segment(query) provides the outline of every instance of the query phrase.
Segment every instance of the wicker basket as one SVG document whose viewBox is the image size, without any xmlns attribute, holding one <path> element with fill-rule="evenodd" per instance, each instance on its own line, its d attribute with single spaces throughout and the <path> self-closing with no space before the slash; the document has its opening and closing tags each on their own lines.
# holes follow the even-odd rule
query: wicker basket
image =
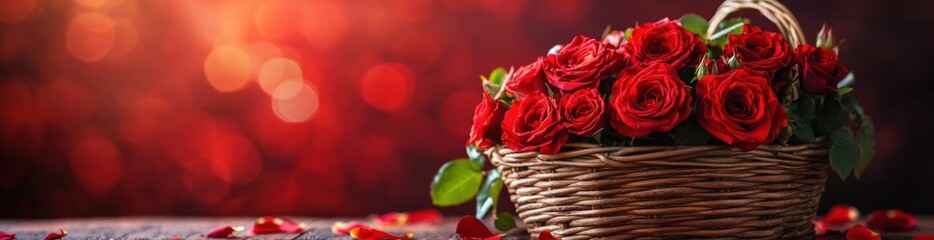
<svg viewBox="0 0 934 240">
<path fill-rule="evenodd" d="M 745 238 L 781 239 L 813 237 L 814 232 L 812 223 L 827 176 L 829 150 L 825 140 L 819 139 L 817 143 L 792 146 L 764 145 L 746 153 L 729 146 L 656 146 L 608 147 L 583 143 L 569 143 L 556 155 L 540 155 L 535 152 L 515 152 L 502 146 L 489 149 L 485 152 L 500 171 L 520 218 L 527 224 L 530 235 L 534 240 L 545 229 L 564 239 L 705 238 Z M 728 0 L 722 4 L 711 20 L 709 33 L 729 14 L 744 8 L 756 9 L 777 25 L 793 47 L 804 41 L 800 26 L 784 6 L 772 0 Z"/>
</svg>

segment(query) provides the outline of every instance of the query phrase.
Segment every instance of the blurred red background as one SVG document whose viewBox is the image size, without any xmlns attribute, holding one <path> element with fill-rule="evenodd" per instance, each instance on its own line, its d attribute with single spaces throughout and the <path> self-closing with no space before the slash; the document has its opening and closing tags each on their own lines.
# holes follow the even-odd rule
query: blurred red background
<svg viewBox="0 0 934 240">
<path fill-rule="evenodd" d="M 463 146 L 474 107 L 482 95 L 478 77 L 496 67 L 526 65 L 555 44 L 565 43 L 578 34 L 598 37 L 607 25 L 623 28 L 642 22 L 694 12 L 710 17 L 720 1 L 508 1 L 494 0 L 468 1 L 400 0 L 383 1 L 291 0 L 260 1 L 0 0 L 0 218 L 31 218 L 126 215 L 355 215 L 429 207 L 428 185 L 437 168 L 446 160 L 464 155 Z M 858 95 L 876 122 L 878 148 L 875 161 L 860 181 L 831 178 L 822 206 L 846 202 L 868 210 L 876 208 L 901 208 L 920 213 L 934 213 L 933 163 L 927 150 L 932 144 L 932 80 L 932 19 L 927 1 L 787 1 L 811 39 L 825 21 L 845 40 L 841 46 L 842 61 L 858 75 Z M 471 206 L 444 210 L 448 213 L 467 213 Z M 772 26 L 762 18 L 753 18 L 755 25 Z"/>
</svg>

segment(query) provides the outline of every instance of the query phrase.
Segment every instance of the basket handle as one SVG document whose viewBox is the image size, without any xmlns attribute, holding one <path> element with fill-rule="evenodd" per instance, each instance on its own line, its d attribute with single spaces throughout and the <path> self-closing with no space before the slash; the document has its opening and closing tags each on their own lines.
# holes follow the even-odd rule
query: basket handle
<svg viewBox="0 0 934 240">
<path fill-rule="evenodd" d="M 708 36 L 712 35 L 720 23 L 729 15 L 743 9 L 754 9 L 771 21 L 776 25 L 789 43 L 795 48 L 806 41 L 801 27 L 797 20 L 787 8 L 776 0 L 725 0 L 719 7 L 716 12 L 710 20 L 707 32 Z"/>
</svg>

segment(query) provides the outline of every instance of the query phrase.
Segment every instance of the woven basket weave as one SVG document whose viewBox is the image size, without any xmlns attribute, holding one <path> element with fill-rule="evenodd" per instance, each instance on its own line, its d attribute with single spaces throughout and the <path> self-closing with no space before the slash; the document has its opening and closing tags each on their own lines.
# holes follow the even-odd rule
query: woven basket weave
<svg viewBox="0 0 934 240">
<path fill-rule="evenodd" d="M 814 237 L 812 222 L 827 177 L 829 150 L 825 140 L 819 139 L 817 143 L 791 146 L 763 145 L 752 151 L 742 152 L 730 146 L 654 146 L 608 147 L 584 143 L 567 143 L 558 154 L 540 155 L 536 152 L 516 152 L 501 146 L 489 149 L 485 152 L 499 170 L 520 218 L 527 224 L 530 235 L 534 240 L 545 229 L 564 239 L 632 239 L 636 238 L 659 239 L 713 238 L 778 239 Z M 804 39 L 800 26 L 784 6 L 772 0 L 728 0 L 723 3 L 711 20 L 709 34 L 727 15 L 744 8 L 755 9 L 775 23 L 793 46 L 799 45 Z"/>
</svg>

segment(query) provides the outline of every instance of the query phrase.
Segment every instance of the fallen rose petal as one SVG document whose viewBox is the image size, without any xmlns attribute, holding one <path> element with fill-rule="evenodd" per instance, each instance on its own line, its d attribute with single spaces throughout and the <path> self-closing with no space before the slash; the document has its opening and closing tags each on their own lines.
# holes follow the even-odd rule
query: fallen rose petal
<svg viewBox="0 0 934 240">
<path fill-rule="evenodd" d="M 7 232 L 0 231 L 0 240 L 14 240 L 16 239 L 15 234 L 5 233 Z"/>
<path fill-rule="evenodd" d="M 358 227 L 367 227 L 364 223 L 356 221 L 351 221 L 353 222 L 345 223 L 340 221 L 333 223 L 331 230 L 333 234 L 338 235 L 346 235 L 350 234 L 351 230 L 352 230 Z"/>
<path fill-rule="evenodd" d="M 366 227 L 356 227 L 351 230 L 350 233 L 351 236 L 357 239 L 364 240 L 398 240 L 413 239 L 413 233 L 407 233 L 402 236 L 395 236 L 382 231 L 381 231 Z"/>
<path fill-rule="evenodd" d="M 825 224 L 819 221 L 814 221 L 813 223 L 815 230 L 815 235 L 820 236 L 822 236 L 826 234 L 826 229 Z"/>
<path fill-rule="evenodd" d="M 562 240 L 559 238 L 557 238 L 552 235 L 549 230 L 545 230 L 539 234 L 538 240 Z"/>
<path fill-rule="evenodd" d="M 930 234 L 918 234 L 911 239 L 916 240 L 934 240 L 934 235 Z"/>
<path fill-rule="evenodd" d="M 846 235 L 846 240 L 881 240 L 881 235 L 862 225 L 857 224 L 853 227 L 847 230 Z"/>
<path fill-rule="evenodd" d="M 456 230 L 456 232 L 461 238 L 466 240 L 483 239 L 498 239 L 499 237 L 491 232 L 480 220 L 473 216 L 468 215 L 461 218 L 458 223 Z"/>
<path fill-rule="evenodd" d="M 62 238 L 68 235 L 68 233 L 66 230 L 62 229 L 60 229 L 59 232 L 56 232 L 50 233 L 43 239 L 46 240 L 57 240 Z"/>
<path fill-rule="evenodd" d="M 396 212 L 383 214 L 378 216 L 373 219 L 376 224 L 380 226 L 401 226 L 407 224 L 429 223 L 436 224 L 441 222 L 443 217 L 437 209 L 425 209 L 409 212 Z"/>
<path fill-rule="evenodd" d="M 823 223 L 830 226 L 847 224 L 852 222 L 859 218 L 859 210 L 852 206 L 847 205 L 843 204 L 839 204 L 832 207 L 821 221 Z"/>
<path fill-rule="evenodd" d="M 890 210 L 876 210 L 871 213 L 868 218 L 867 225 L 871 228 L 886 231 L 898 232 L 913 231 L 917 226 L 917 221 L 916 217 L 901 210 L 895 209 Z"/>
<path fill-rule="evenodd" d="M 208 238 L 230 238 L 234 232 L 243 231 L 245 228 L 241 226 L 236 227 L 230 226 L 223 226 L 225 227 L 220 227 L 212 230 L 205 236 Z"/>
<path fill-rule="evenodd" d="M 253 234 L 260 234 L 283 233 L 298 233 L 304 230 L 304 224 L 297 224 L 293 221 L 281 218 L 276 217 L 272 217 L 266 216 L 257 219 L 252 230 Z"/>
</svg>

